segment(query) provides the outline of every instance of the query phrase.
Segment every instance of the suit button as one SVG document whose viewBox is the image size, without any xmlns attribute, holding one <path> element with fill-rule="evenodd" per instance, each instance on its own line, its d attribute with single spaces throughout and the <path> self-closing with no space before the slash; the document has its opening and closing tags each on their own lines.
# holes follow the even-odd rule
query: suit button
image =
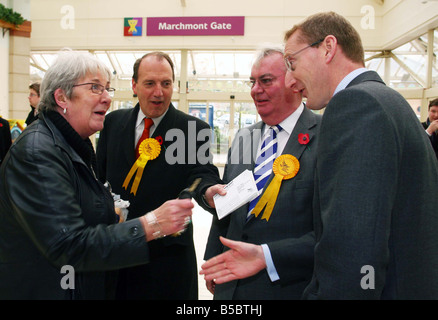
<svg viewBox="0 0 438 320">
<path fill-rule="evenodd" d="M 248 236 L 245 232 L 243 235 L 242 233 L 242 240 L 247 241 L 248 240 Z"/>
<path fill-rule="evenodd" d="M 135 226 L 131 228 L 130 231 L 131 236 L 135 236 L 138 235 L 138 228 L 139 227 Z"/>
</svg>

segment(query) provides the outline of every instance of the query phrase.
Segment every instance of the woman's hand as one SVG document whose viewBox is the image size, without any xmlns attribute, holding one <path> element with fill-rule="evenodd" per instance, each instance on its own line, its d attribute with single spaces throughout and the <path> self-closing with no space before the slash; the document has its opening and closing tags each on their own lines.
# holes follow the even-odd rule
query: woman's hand
<svg viewBox="0 0 438 320">
<path fill-rule="evenodd" d="M 146 236 L 148 241 L 152 240 L 183 231 L 185 229 L 191 218 L 194 205 L 190 199 L 176 199 L 174 200 L 170 200 L 166 202 L 158 208 L 148 213 L 144 217 L 145 222 Z"/>
</svg>

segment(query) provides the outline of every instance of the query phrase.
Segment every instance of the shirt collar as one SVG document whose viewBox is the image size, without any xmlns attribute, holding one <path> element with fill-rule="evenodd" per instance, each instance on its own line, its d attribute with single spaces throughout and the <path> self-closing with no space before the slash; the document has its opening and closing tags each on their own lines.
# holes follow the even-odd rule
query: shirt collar
<svg viewBox="0 0 438 320">
<path fill-rule="evenodd" d="M 296 124 L 304 109 L 304 105 L 302 101 L 300 105 L 290 116 L 289 116 L 280 123 L 279 124 L 285 132 L 289 135 L 291 134 Z"/>
<path fill-rule="evenodd" d="M 358 68 L 349 73 L 338 85 L 333 95 L 333 96 L 340 91 L 346 88 L 351 81 L 361 74 L 369 70 L 365 68 Z"/>
<path fill-rule="evenodd" d="M 144 118 L 147 117 L 142 111 L 140 107 L 139 110 L 136 122 L 136 128 L 142 124 Z M 157 127 L 166 114 L 168 112 L 169 108 L 159 117 L 155 118 L 150 118 L 153 120 L 155 128 L 156 127 Z"/>
</svg>

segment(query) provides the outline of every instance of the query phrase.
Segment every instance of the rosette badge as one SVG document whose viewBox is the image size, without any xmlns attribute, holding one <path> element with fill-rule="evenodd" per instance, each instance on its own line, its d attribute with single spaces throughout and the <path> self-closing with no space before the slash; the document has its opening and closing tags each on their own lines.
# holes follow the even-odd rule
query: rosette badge
<svg viewBox="0 0 438 320">
<path fill-rule="evenodd" d="M 261 211 L 265 208 L 261 219 L 266 219 L 268 222 L 276 202 L 281 185 L 282 181 L 295 177 L 299 170 L 300 166 L 299 160 L 295 157 L 289 154 L 285 154 L 278 157 L 274 162 L 273 167 L 274 177 L 257 203 L 255 207 L 252 212 L 257 218 Z"/>
<path fill-rule="evenodd" d="M 127 190 L 129 184 L 135 173 L 135 177 L 131 187 L 131 192 L 135 197 L 145 167 L 148 161 L 156 159 L 159 155 L 161 151 L 161 147 L 159 142 L 155 139 L 151 138 L 147 138 L 141 143 L 139 147 L 139 157 L 131 168 L 128 174 L 125 179 L 122 187 Z"/>
</svg>

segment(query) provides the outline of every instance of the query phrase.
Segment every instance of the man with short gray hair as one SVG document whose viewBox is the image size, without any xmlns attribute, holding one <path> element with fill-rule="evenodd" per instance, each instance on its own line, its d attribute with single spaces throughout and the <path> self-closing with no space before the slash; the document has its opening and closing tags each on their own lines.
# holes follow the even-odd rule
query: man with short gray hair
<svg viewBox="0 0 438 320">
<path fill-rule="evenodd" d="M 252 172 L 259 191 L 259 196 L 220 220 L 214 216 L 205 255 L 205 259 L 212 259 L 203 266 L 207 286 L 216 299 L 263 299 L 268 300 L 299 299 L 310 280 L 313 268 L 313 212 L 312 208 L 314 171 L 316 155 L 317 132 L 321 118 L 306 108 L 302 101 L 302 95 L 285 84 L 286 67 L 283 58 L 283 50 L 274 48 L 268 48 L 261 51 L 252 68 L 250 79 L 251 95 L 262 120 L 254 125 L 240 130 L 236 135 L 230 149 L 223 179 L 227 184 L 247 169 Z M 244 272 L 238 274 L 229 268 L 233 263 L 227 264 L 222 261 L 241 255 L 239 251 L 234 250 L 235 245 L 249 247 L 250 251 L 242 265 Z M 214 206 L 211 196 L 220 190 L 223 186 L 211 186 L 205 193 L 210 205 Z M 209 272 L 213 269 L 224 267 L 224 277 Z M 232 249 L 223 253 L 223 245 Z M 281 166 L 287 174 L 278 172 Z"/>
</svg>

